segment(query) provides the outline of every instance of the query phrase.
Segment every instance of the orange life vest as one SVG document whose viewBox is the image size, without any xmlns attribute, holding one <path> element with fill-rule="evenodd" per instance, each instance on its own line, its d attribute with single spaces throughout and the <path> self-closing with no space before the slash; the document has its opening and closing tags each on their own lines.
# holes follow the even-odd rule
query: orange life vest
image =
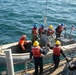
<svg viewBox="0 0 76 75">
<path fill-rule="evenodd" d="M 54 31 L 53 29 L 48 29 L 47 31 L 47 35 L 53 35 Z"/>
<path fill-rule="evenodd" d="M 39 30 L 39 34 L 42 34 L 43 30 L 43 28 L 40 28 Z"/>
<path fill-rule="evenodd" d="M 53 54 L 56 55 L 60 56 L 60 48 L 56 46 L 54 46 L 53 49 Z"/>
<path fill-rule="evenodd" d="M 57 29 L 58 32 L 62 32 L 63 28 L 63 26 L 59 26 Z"/>
<path fill-rule="evenodd" d="M 38 32 L 37 28 L 32 28 L 33 35 L 34 34 L 38 34 Z"/>
<path fill-rule="evenodd" d="M 36 47 L 32 47 L 32 52 L 34 57 L 40 57 L 41 56 L 40 47 L 38 46 Z"/>
<path fill-rule="evenodd" d="M 22 45 L 26 45 L 27 43 L 28 42 L 24 40 L 26 39 L 20 38 L 19 43 L 17 44 Z"/>
<path fill-rule="evenodd" d="M 24 45 L 25 43 L 25 39 L 21 38 L 20 39 L 18 44 L 20 45 Z"/>
</svg>

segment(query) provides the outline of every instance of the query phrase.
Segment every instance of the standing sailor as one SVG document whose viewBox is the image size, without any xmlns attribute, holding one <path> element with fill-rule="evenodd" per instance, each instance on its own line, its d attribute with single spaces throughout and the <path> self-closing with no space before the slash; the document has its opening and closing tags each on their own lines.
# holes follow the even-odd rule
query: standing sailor
<svg viewBox="0 0 76 75">
<path fill-rule="evenodd" d="M 32 29 L 32 43 L 36 40 L 38 39 L 38 29 L 35 23 L 34 26 Z"/>
<path fill-rule="evenodd" d="M 54 32 L 55 32 L 53 27 L 54 26 L 50 25 L 47 31 L 47 35 L 49 36 L 53 36 Z"/>
<path fill-rule="evenodd" d="M 55 38 L 54 33 L 55 31 L 52 25 L 50 25 L 47 31 L 47 43 L 52 46 L 53 46 L 55 42 Z"/>
<path fill-rule="evenodd" d="M 62 32 L 65 28 L 64 29 L 64 24 L 60 24 L 62 25 L 58 25 L 58 27 L 56 29 L 56 39 L 60 38 Z"/>
<path fill-rule="evenodd" d="M 44 26 L 45 25 L 41 25 L 41 27 L 39 29 L 39 33 L 40 41 L 40 45 L 41 47 L 46 45 L 47 39 L 47 32 Z"/>
<path fill-rule="evenodd" d="M 39 42 L 38 41 L 35 41 L 32 48 L 30 55 L 30 62 L 32 58 L 33 55 L 35 67 L 35 75 L 38 75 L 38 65 L 40 68 L 40 74 L 42 75 L 43 71 L 43 59 L 42 54 L 45 54 L 49 51 L 45 50 L 44 51 L 41 47 L 40 49 Z"/>
<path fill-rule="evenodd" d="M 65 57 L 68 62 L 68 60 L 64 53 L 63 52 L 63 51 L 60 46 L 60 41 L 57 40 L 55 44 L 57 45 L 54 46 L 49 48 L 52 49 L 53 49 L 53 61 L 55 65 L 54 64 L 54 69 L 55 71 L 58 67 L 60 60 L 60 55 L 61 53 L 64 57 L 64 59 Z"/>
<path fill-rule="evenodd" d="M 41 27 L 39 29 L 39 35 L 41 36 L 42 33 L 46 31 L 45 30 L 44 25 L 41 24 Z"/>
</svg>

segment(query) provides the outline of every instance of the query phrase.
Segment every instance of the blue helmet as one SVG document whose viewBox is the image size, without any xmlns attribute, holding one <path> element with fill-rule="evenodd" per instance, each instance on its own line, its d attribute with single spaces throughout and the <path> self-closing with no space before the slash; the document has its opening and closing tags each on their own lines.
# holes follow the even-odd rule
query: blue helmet
<svg viewBox="0 0 76 75">
<path fill-rule="evenodd" d="M 63 22 L 61 25 L 62 26 L 64 26 Z"/>
<path fill-rule="evenodd" d="M 36 24 L 34 24 L 34 28 L 37 28 Z"/>
<path fill-rule="evenodd" d="M 41 27 L 44 28 L 44 25 L 41 24 Z"/>
</svg>

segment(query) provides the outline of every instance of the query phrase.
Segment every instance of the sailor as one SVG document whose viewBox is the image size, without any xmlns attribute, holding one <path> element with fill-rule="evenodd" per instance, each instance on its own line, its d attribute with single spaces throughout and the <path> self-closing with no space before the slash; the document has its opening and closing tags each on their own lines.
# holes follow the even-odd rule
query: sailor
<svg viewBox="0 0 76 75">
<path fill-rule="evenodd" d="M 55 37 L 54 33 L 55 31 L 52 25 L 50 25 L 47 31 L 47 43 L 51 45 L 51 46 L 55 45 Z"/>
<path fill-rule="evenodd" d="M 32 49 L 31 48 L 31 41 L 27 41 L 26 39 L 26 35 L 22 35 L 22 36 L 19 41 L 18 44 L 19 48 L 18 52 L 21 53 L 27 52 L 27 48 L 30 48 L 28 50 Z"/>
<path fill-rule="evenodd" d="M 55 32 L 53 27 L 54 26 L 50 25 L 47 31 L 47 35 L 50 36 L 52 36 L 54 33 Z"/>
<path fill-rule="evenodd" d="M 35 23 L 34 26 L 32 29 L 32 42 L 33 42 L 38 39 L 38 29 Z"/>
<path fill-rule="evenodd" d="M 65 28 L 63 22 L 61 25 L 57 25 L 59 26 L 55 29 L 56 31 L 56 39 L 60 38 L 62 32 Z"/>
<path fill-rule="evenodd" d="M 57 45 L 54 46 L 49 48 L 53 50 L 53 59 L 54 65 L 54 69 L 55 71 L 58 67 L 60 60 L 60 54 L 62 54 L 65 59 L 66 57 L 67 62 L 68 60 L 68 59 L 63 52 L 62 48 L 61 50 L 60 41 L 58 39 L 55 44 Z"/>
<path fill-rule="evenodd" d="M 42 32 L 40 39 L 40 46 L 42 47 L 47 45 L 47 31 L 45 30 L 46 31 Z"/>
<path fill-rule="evenodd" d="M 45 32 L 45 29 L 43 24 L 41 24 L 41 27 L 39 29 L 39 35 L 41 36 L 42 33 Z"/>
<path fill-rule="evenodd" d="M 32 58 L 32 56 L 33 56 L 35 67 L 35 73 L 33 74 L 38 75 L 38 65 L 40 68 L 40 74 L 42 75 L 43 71 L 43 59 L 42 54 L 45 54 L 49 51 L 47 50 L 43 50 L 41 47 L 40 49 L 39 42 L 37 41 L 35 41 L 33 45 L 32 49 L 30 53 L 30 62 Z"/>
<path fill-rule="evenodd" d="M 42 23 L 40 29 L 39 27 L 39 32 L 40 44 L 41 47 L 46 45 L 47 39 L 47 32 L 43 24 Z"/>
</svg>

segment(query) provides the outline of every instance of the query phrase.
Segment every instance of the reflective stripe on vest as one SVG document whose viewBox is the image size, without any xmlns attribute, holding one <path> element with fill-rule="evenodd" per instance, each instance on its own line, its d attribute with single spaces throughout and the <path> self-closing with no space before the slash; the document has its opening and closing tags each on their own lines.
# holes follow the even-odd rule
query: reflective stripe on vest
<svg viewBox="0 0 76 75">
<path fill-rule="evenodd" d="M 55 46 L 53 48 L 53 54 L 56 55 L 60 56 L 60 48 Z"/>
<path fill-rule="evenodd" d="M 32 47 L 32 52 L 34 57 L 40 57 L 41 56 L 40 47 L 38 46 L 36 47 Z"/>
</svg>

